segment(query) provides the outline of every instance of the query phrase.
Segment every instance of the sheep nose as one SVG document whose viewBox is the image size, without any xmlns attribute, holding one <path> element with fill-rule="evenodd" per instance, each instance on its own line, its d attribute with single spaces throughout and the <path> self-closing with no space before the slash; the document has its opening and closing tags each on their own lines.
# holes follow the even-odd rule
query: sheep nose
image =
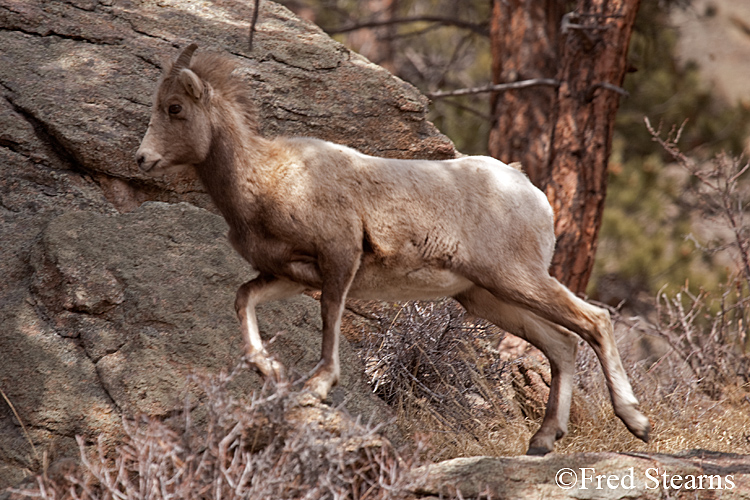
<svg viewBox="0 0 750 500">
<path fill-rule="evenodd" d="M 141 172 L 147 172 L 151 170 L 160 162 L 161 158 L 157 156 L 156 158 L 149 159 L 146 153 L 139 151 L 136 155 L 136 161 Z"/>
</svg>

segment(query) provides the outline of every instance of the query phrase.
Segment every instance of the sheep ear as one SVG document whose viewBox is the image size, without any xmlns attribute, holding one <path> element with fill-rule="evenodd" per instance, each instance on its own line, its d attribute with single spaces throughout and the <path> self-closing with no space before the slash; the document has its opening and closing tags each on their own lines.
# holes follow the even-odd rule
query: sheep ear
<svg viewBox="0 0 750 500">
<path fill-rule="evenodd" d="M 182 69 L 179 74 L 180 81 L 189 95 L 193 97 L 197 100 L 199 100 L 203 94 L 204 90 L 204 84 L 198 76 L 194 72 L 189 69 Z"/>
</svg>

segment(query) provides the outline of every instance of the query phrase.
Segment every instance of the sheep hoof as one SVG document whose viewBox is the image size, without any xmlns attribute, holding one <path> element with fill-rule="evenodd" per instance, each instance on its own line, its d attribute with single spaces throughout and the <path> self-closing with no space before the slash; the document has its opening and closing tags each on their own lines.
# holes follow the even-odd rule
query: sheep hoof
<svg viewBox="0 0 750 500">
<path fill-rule="evenodd" d="M 628 405 L 620 412 L 618 407 L 615 409 L 618 416 L 623 422 L 631 433 L 636 437 L 646 443 L 649 441 L 649 437 L 651 426 L 649 419 L 637 409 L 635 405 Z"/>
<path fill-rule="evenodd" d="M 543 456 L 549 453 L 551 450 L 548 449 L 544 447 L 529 447 L 529 448 L 526 453 L 526 455 L 531 456 Z"/>
<path fill-rule="evenodd" d="M 553 451 L 555 440 L 554 434 L 544 433 L 537 432 L 530 441 L 528 451 L 527 449 L 526 455 L 537 456 L 543 456 Z"/>
<path fill-rule="evenodd" d="M 266 353 L 255 353 L 248 356 L 248 363 L 252 366 L 266 379 L 271 379 L 278 383 L 279 383 L 285 380 L 285 371 L 284 367 L 281 363 L 274 359 Z"/>
<path fill-rule="evenodd" d="M 327 383 L 320 377 L 312 377 L 305 383 L 304 390 L 308 392 L 313 395 L 321 401 L 323 401 L 326 399 L 331 386 L 332 385 Z"/>
<path fill-rule="evenodd" d="M 326 400 L 329 392 L 333 386 L 337 384 L 339 377 L 337 371 L 321 363 L 316 369 L 313 374 L 304 385 L 304 389 L 315 395 L 322 401 Z"/>
</svg>

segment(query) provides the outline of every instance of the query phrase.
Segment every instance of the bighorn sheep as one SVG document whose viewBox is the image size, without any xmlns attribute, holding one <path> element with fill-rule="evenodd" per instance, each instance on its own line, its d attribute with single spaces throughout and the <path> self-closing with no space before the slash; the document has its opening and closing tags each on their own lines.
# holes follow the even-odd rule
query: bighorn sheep
<svg viewBox="0 0 750 500">
<path fill-rule="evenodd" d="M 155 96 L 150 123 L 136 156 L 140 169 L 155 176 L 182 167 L 193 167 L 228 224 L 230 244 L 261 274 L 238 289 L 235 306 L 246 344 L 246 355 L 265 376 L 279 376 L 283 367 L 266 352 L 260 336 L 255 311 L 256 304 L 296 295 L 308 289 L 319 289 L 323 324 L 322 359 L 305 387 L 323 399 L 339 378 L 339 343 L 341 318 L 346 297 L 392 300 L 427 299 L 452 296 L 469 311 L 531 342 L 550 359 L 551 388 L 544 421 L 530 442 L 528 454 L 546 454 L 567 431 L 577 347 L 576 333 L 593 347 L 603 367 L 615 412 L 633 434 L 646 442 L 650 428 L 649 421 L 639 410 L 615 343 L 609 313 L 578 298 L 547 273 L 555 245 L 552 210 L 544 194 L 532 185 L 523 173 L 489 157 L 469 157 L 440 161 L 383 159 L 369 156 L 344 146 L 309 138 L 266 138 L 259 136 L 254 108 L 245 83 L 233 73 L 236 66 L 229 58 L 204 52 L 193 57 L 196 44 L 186 47 L 160 80 Z"/>
</svg>

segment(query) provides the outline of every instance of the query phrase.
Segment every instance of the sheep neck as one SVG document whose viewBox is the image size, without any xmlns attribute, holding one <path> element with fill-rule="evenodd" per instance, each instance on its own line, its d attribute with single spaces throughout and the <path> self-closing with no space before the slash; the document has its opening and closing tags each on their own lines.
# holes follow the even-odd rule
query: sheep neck
<svg viewBox="0 0 750 500">
<path fill-rule="evenodd" d="M 268 146 L 268 141 L 246 129 L 248 127 L 228 127 L 220 123 L 212 125 L 212 140 L 206 160 L 196 166 L 198 176 L 214 202 L 230 226 L 241 230 L 259 209 L 262 188 L 259 184 L 263 178 L 262 174 L 264 151 Z"/>
</svg>

